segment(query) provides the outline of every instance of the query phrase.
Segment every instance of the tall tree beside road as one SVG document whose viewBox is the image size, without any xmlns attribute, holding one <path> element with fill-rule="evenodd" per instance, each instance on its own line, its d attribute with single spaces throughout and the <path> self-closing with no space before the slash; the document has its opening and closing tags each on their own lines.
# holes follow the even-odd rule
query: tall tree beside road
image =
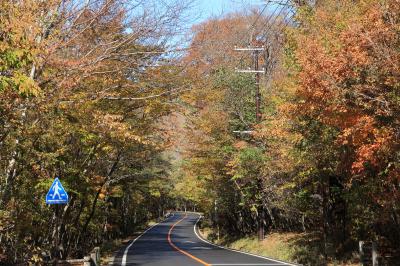
<svg viewBox="0 0 400 266">
<path fill-rule="evenodd" d="M 157 130 L 159 118 L 169 113 L 174 99 L 180 91 L 187 89 L 186 84 L 179 82 L 180 69 L 169 64 L 174 58 L 166 53 L 174 49 L 172 40 L 175 33 L 181 33 L 185 24 L 185 13 L 191 2 L 171 1 L 167 7 L 159 5 L 155 0 L 137 3 L 115 0 L 105 1 L 2 1 L 0 5 L 0 144 L 1 148 L 0 193 L 0 261 L 11 264 L 20 262 L 41 263 L 45 258 L 81 257 L 98 242 L 132 232 L 135 225 L 159 214 L 157 205 L 148 203 L 158 201 L 158 196 L 151 191 L 151 182 L 165 176 L 168 165 L 160 155 L 168 141 Z M 44 197 L 55 175 L 59 177 L 70 196 L 69 204 L 63 207 L 45 206 Z"/>
<path fill-rule="evenodd" d="M 256 128 L 255 104 L 255 80 L 251 75 L 235 72 L 235 66 L 239 60 L 244 64 L 250 64 L 249 59 L 233 49 L 237 45 L 245 45 L 249 42 L 248 34 L 249 28 L 253 26 L 257 28 L 267 21 L 265 17 L 258 19 L 260 25 L 252 25 L 258 14 L 232 14 L 220 19 L 211 19 L 193 28 L 194 35 L 190 50 L 184 60 L 189 63 L 188 77 L 194 81 L 194 90 L 187 94 L 185 100 L 195 108 L 190 120 L 194 129 L 188 136 L 192 144 L 188 152 L 188 162 L 183 166 L 184 171 L 189 178 L 182 183 L 195 181 L 202 186 L 203 196 L 197 197 L 206 199 L 200 203 L 213 216 L 213 222 L 227 232 L 242 234 L 248 233 L 253 231 L 261 214 L 259 208 L 264 205 L 262 192 L 259 188 L 260 182 L 257 181 L 262 174 L 262 163 L 264 159 L 263 148 L 254 144 L 251 136 L 245 135 L 240 138 L 241 132 L 245 132 Z"/>
<path fill-rule="evenodd" d="M 399 119 L 398 87 L 399 83 L 399 40 L 397 31 L 400 3 L 396 1 L 384 1 L 379 3 L 375 1 L 348 1 L 338 2 L 321 1 L 315 11 L 305 6 L 298 17 L 301 27 L 290 32 L 289 36 L 288 54 L 290 69 L 289 76 L 292 80 L 297 98 L 293 105 L 293 116 L 297 121 L 299 131 L 302 135 L 301 149 L 311 156 L 314 165 L 306 170 L 311 174 L 303 182 L 318 181 L 318 186 L 309 191 L 319 191 L 322 200 L 324 232 L 327 238 L 335 238 L 335 229 L 343 232 L 340 238 L 344 245 L 354 236 L 359 239 L 371 239 L 376 240 L 382 238 L 393 245 L 399 241 L 400 234 L 397 227 L 399 212 L 397 208 L 399 201 L 398 181 Z"/>
<path fill-rule="evenodd" d="M 185 35 L 192 2 L 176 0 L 162 1 L 92 0 L 0 1 L 0 264 L 41 264 L 46 260 L 83 257 L 91 249 L 102 242 L 131 234 L 140 225 L 163 214 L 169 208 L 195 208 L 204 212 L 218 237 L 250 237 L 265 228 L 267 234 L 274 231 L 296 233 L 291 243 L 295 261 L 307 265 L 326 265 L 337 261 L 345 263 L 357 250 L 359 240 L 377 242 L 382 254 L 399 254 L 400 230 L 400 152 L 400 0 L 288 1 L 267 1 L 261 10 L 249 9 L 207 20 L 192 27 L 188 48 L 180 47 L 179 36 Z M 256 80 L 252 74 L 235 72 L 235 67 L 244 68 L 253 66 L 248 51 L 234 51 L 234 47 L 265 46 L 265 52 L 258 63 L 267 70 L 260 82 L 262 97 L 262 121 L 257 121 L 255 113 Z M 43 198 L 57 175 L 71 198 L 66 206 L 47 206 Z"/>
<path fill-rule="evenodd" d="M 252 120 L 244 119 L 254 107 L 244 95 L 252 96 L 251 77 L 242 83 L 238 80 L 245 77 L 227 71 L 243 58 L 229 52 L 231 48 L 242 43 L 241 37 L 251 32 L 242 33 L 246 19 L 240 14 L 233 14 L 219 20 L 211 20 L 195 27 L 195 52 L 187 56 L 197 67 L 193 70 L 208 74 L 204 77 L 195 76 L 199 90 L 194 90 L 188 98 L 197 109 L 193 119 L 194 123 L 192 152 L 188 158 L 190 174 L 202 180 L 206 193 L 216 198 L 203 205 L 224 233 L 239 235 L 255 233 L 256 226 L 257 204 L 262 204 L 267 212 L 266 224 L 270 229 L 313 232 L 322 247 L 319 251 L 324 261 L 336 258 L 342 259 L 357 247 L 358 240 L 372 240 L 393 253 L 400 238 L 398 227 L 399 215 L 399 155 L 399 45 L 398 31 L 400 3 L 396 1 L 319 1 L 314 4 L 299 0 L 295 6 L 296 14 L 293 21 L 277 41 L 284 41 L 283 49 L 274 49 L 275 68 L 271 70 L 262 85 L 264 102 L 264 121 L 255 128 Z M 241 131 L 246 128 L 253 130 L 253 135 L 233 134 L 233 130 Z M 225 24 L 233 25 L 227 38 L 223 37 Z"/>
</svg>

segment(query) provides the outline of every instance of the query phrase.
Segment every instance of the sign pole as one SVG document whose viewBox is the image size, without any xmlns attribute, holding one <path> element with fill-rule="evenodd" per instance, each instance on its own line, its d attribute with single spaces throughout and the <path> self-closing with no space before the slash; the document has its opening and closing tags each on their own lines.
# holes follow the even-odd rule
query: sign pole
<svg viewBox="0 0 400 266">
<path fill-rule="evenodd" d="M 58 265 L 58 260 L 60 256 L 59 248 L 60 244 L 60 237 L 59 226 L 61 222 L 61 209 L 63 204 L 68 204 L 68 195 L 61 183 L 58 177 L 56 177 L 53 182 L 45 198 L 46 204 L 54 205 L 54 215 L 55 217 L 54 222 L 55 226 L 54 231 L 54 250 L 53 254 L 54 258 L 54 265 Z"/>
</svg>

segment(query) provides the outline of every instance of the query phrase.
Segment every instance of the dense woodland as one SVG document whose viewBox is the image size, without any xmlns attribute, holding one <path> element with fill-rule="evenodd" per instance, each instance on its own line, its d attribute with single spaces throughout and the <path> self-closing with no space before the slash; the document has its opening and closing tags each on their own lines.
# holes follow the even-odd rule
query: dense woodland
<svg viewBox="0 0 400 266">
<path fill-rule="evenodd" d="M 45 1 L 0 1 L 0 2 L 0 264 L 31 263 L 40 264 L 47 260 L 82 257 L 95 246 L 110 240 L 128 235 L 149 220 L 161 217 L 167 210 L 190 208 L 202 211 L 219 234 L 238 237 L 260 234 L 268 238 L 269 232 L 305 232 L 298 244 L 316 250 L 316 257 L 298 256 L 295 260 L 306 265 L 324 265 L 333 260 L 346 261 L 357 251 L 358 240 L 375 241 L 390 255 L 400 254 L 400 63 L 400 0 L 369 0 L 265 1 L 264 8 L 250 8 L 220 17 L 211 18 L 192 27 L 194 1 L 160 1 L 91 0 Z M 260 80 L 262 117 L 259 122 L 255 113 L 256 79 L 254 74 L 236 72 L 235 68 L 253 67 L 252 52 L 234 51 L 235 47 L 265 47 L 259 55 L 260 65 L 265 71 Z M 43 198 L 57 175 L 70 196 L 68 205 L 47 206 Z"/>
<path fill-rule="evenodd" d="M 358 240 L 377 241 L 383 253 L 399 254 L 400 232 L 400 164 L 400 89 L 400 1 L 325 1 L 321 0 L 309 5 L 302 3 L 282 10 L 279 17 L 271 20 L 269 15 L 259 17 L 254 14 L 233 14 L 207 21 L 195 27 L 191 50 L 185 59 L 192 63 L 191 73 L 199 82 L 188 100 L 197 109 L 192 114 L 193 131 L 188 135 L 193 141 L 184 166 L 185 178 L 204 190 L 195 190 L 197 203 L 203 206 L 215 226 L 220 228 L 221 234 L 231 236 L 257 235 L 259 225 L 264 225 L 268 242 L 268 232 L 275 231 L 306 232 L 304 239 L 297 244 L 317 249 L 320 256 L 312 258 L 299 255 L 296 261 L 309 265 L 323 265 L 334 259 L 344 261 L 358 250 Z M 262 59 L 266 72 L 261 82 L 263 100 L 262 109 L 263 117 L 261 122 L 257 123 L 254 104 L 255 86 L 254 74 L 238 73 L 234 70 L 239 63 L 252 68 L 251 53 L 232 51 L 234 46 L 265 46 L 266 50 Z M 249 36 L 249 26 L 253 36 Z"/>
<path fill-rule="evenodd" d="M 156 1 L 79 1 L 42 1 L 23 1 L 0 1 L 0 165 L 0 261 L 7 265 L 19 262 L 40 263 L 44 260 L 56 258 L 81 258 L 95 246 L 106 240 L 127 235 L 135 230 L 135 226 L 161 214 L 168 203 L 166 191 L 169 185 L 166 178 L 170 164 L 162 153 L 169 143 L 168 136 L 160 127 L 159 120 L 173 110 L 175 94 L 189 87 L 181 77 L 182 71 L 176 62 L 171 39 L 185 30 L 187 10 L 192 3 L 181 1 L 171 2 L 168 6 L 161 5 Z M 69 194 L 69 205 L 49 206 L 45 204 L 44 198 L 51 184 L 57 175 Z"/>
</svg>

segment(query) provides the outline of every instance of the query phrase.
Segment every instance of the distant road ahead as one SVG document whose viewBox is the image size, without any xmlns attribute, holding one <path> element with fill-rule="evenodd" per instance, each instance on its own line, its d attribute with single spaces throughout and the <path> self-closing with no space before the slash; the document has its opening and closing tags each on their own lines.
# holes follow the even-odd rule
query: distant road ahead
<svg viewBox="0 0 400 266">
<path fill-rule="evenodd" d="M 151 228 L 133 241 L 118 254 L 114 260 L 114 265 L 131 266 L 141 265 L 164 266 L 198 266 L 204 265 L 208 266 L 215 265 L 233 265 L 237 266 L 256 265 L 274 266 L 293 265 L 275 260 L 230 250 L 216 246 L 205 241 L 199 237 L 195 227 L 196 222 L 199 218 L 199 214 L 189 213 L 179 213 L 177 212 L 163 222 Z"/>
</svg>

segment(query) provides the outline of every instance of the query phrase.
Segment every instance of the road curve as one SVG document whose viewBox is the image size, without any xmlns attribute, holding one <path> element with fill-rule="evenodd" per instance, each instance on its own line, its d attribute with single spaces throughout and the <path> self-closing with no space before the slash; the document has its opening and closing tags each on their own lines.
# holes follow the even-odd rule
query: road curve
<svg viewBox="0 0 400 266">
<path fill-rule="evenodd" d="M 295 265 L 267 258 L 227 249 L 214 245 L 200 238 L 197 231 L 196 224 L 200 216 L 195 213 L 188 213 L 176 212 L 166 220 L 150 228 L 137 238 L 131 242 L 118 253 L 114 259 L 113 265 L 130 266 L 144 265 L 161 266 L 193 266 L 230 265 L 235 266 L 258 265 L 272 266 Z"/>
</svg>

